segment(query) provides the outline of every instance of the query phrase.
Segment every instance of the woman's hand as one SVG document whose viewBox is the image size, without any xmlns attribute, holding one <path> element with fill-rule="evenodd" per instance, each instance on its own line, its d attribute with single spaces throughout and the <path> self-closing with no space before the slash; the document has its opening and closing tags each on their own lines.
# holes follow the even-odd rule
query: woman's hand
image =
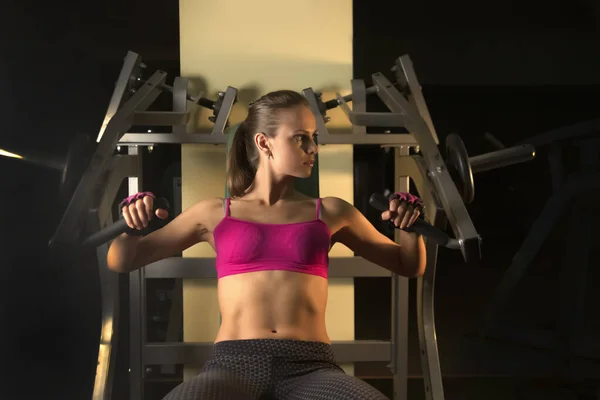
<svg viewBox="0 0 600 400">
<path fill-rule="evenodd" d="M 155 213 L 153 212 L 154 206 L 154 201 L 155 197 L 153 193 L 147 192 L 141 192 L 127 198 L 121 202 L 122 214 L 129 227 L 138 231 L 141 231 L 148 227 L 149 222 L 155 216 L 163 220 L 168 217 L 168 210 L 158 208 Z"/>
<path fill-rule="evenodd" d="M 423 208 L 423 203 L 421 199 L 409 193 L 402 193 L 398 192 L 390 197 L 389 209 L 381 214 L 381 219 L 385 221 L 390 220 L 397 228 L 404 229 L 411 227 L 420 215 Z"/>
</svg>

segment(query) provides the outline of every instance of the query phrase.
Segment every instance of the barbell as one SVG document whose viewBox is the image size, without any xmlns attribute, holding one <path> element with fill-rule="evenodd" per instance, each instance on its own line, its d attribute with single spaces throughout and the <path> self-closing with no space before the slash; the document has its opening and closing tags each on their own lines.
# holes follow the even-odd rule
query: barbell
<svg viewBox="0 0 600 400">
<path fill-rule="evenodd" d="M 447 136 L 445 143 L 445 156 L 444 163 L 464 202 L 468 204 L 473 201 L 475 190 L 473 174 L 479 172 L 500 168 L 530 160 L 535 157 L 535 151 L 532 145 L 526 144 L 498 150 L 473 157 L 469 157 L 465 144 L 458 134 L 452 133 Z M 459 240 L 451 237 L 443 231 L 422 219 L 417 219 L 412 227 L 404 230 L 411 232 L 416 232 L 426 237 L 435 244 L 451 249 L 461 249 L 461 244 Z M 390 191 L 386 190 L 385 194 L 373 193 L 369 199 L 369 204 L 380 212 L 388 210 L 389 206 L 389 197 Z M 478 262 L 474 259 L 469 262 Z"/>
<path fill-rule="evenodd" d="M 535 156 L 535 149 L 533 145 L 529 144 L 523 144 L 494 151 L 471 157 L 469 157 L 466 147 L 460 136 L 455 133 L 450 133 L 445 140 L 445 156 L 444 161 L 449 173 L 453 180 L 465 204 L 469 204 L 473 201 L 475 193 L 475 185 L 473 175 L 477 173 L 500 168 L 532 160 Z"/>
</svg>

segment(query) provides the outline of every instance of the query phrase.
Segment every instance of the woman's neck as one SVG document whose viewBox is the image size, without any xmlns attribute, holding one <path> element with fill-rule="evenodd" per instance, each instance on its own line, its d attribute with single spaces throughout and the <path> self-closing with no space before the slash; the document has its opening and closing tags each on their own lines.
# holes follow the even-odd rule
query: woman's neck
<svg viewBox="0 0 600 400">
<path fill-rule="evenodd" d="M 246 192 L 244 196 L 249 199 L 257 200 L 266 205 L 275 205 L 278 201 L 291 198 L 295 196 L 295 178 L 288 176 L 279 178 L 275 177 L 268 171 L 262 170 L 259 168 L 253 182 Z"/>
</svg>

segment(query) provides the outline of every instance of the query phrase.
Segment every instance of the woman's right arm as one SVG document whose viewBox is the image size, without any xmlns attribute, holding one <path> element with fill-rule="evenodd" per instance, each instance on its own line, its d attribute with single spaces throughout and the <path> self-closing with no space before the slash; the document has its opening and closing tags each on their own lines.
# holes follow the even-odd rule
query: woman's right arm
<svg viewBox="0 0 600 400">
<path fill-rule="evenodd" d="M 207 230 L 203 221 L 203 217 L 209 216 L 208 209 L 213 201 L 206 200 L 197 203 L 183 212 L 172 221 L 162 228 L 142 237 L 138 236 L 130 236 L 125 233 L 114 239 L 110 246 L 107 256 L 108 268 L 114 272 L 127 273 L 176 254 L 206 239 Z"/>
</svg>

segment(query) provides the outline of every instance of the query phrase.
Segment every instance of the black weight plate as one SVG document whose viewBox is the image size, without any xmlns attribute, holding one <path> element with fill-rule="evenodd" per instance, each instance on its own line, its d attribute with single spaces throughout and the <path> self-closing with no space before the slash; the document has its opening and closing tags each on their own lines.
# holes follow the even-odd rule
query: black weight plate
<svg viewBox="0 0 600 400">
<path fill-rule="evenodd" d="M 446 164 L 453 179 L 465 204 L 469 204 L 473 201 L 475 192 L 473 175 L 469 160 L 467 149 L 459 135 L 452 133 L 447 136 L 446 141 Z"/>
<path fill-rule="evenodd" d="M 70 200 L 84 172 L 87 168 L 90 161 L 90 157 L 93 153 L 95 142 L 91 139 L 89 135 L 78 134 L 71 140 L 65 160 L 65 165 L 62 172 L 60 190 L 61 201 L 65 204 Z"/>
</svg>

